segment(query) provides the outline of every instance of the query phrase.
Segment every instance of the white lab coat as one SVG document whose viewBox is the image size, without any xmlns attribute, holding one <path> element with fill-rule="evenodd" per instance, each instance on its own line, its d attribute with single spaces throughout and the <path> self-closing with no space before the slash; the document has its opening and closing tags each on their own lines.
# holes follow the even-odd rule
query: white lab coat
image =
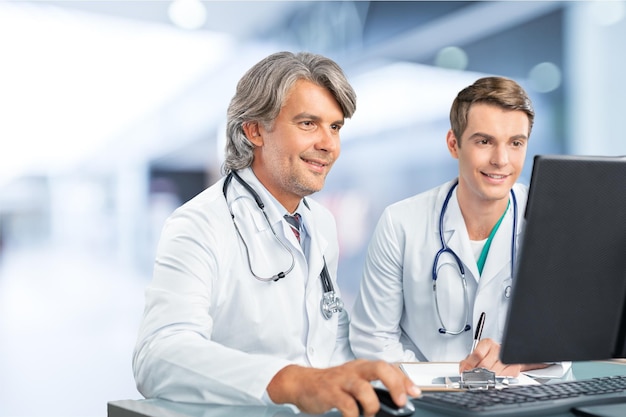
<svg viewBox="0 0 626 417">
<path fill-rule="evenodd" d="M 310 210 L 301 202 L 299 209 L 307 235 L 308 259 L 283 217 L 284 209 L 259 182 L 249 168 L 239 172 L 261 197 L 270 221 L 280 239 L 286 243 L 295 256 L 294 270 L 278 282 L 261 282 L 251 275 L 244 247 L 234 228 L 222 190 L 223 179 L 194 198 L 173 213 L 165 224 L 157 252 L 152 283 L 146 291 L 146 304 L 133 359 L 133 369 L 139 391 L 146 397 L 158 397 L 175 401 L 249 405 L 272 403 L 266 393 L 266 386 L 279 370 L 290 364 L 318 367 L 326 367 L 354 359 L 348 343 L 348 319 L 346 311 L 327 320 L 321 314 L 322 285 L 319 277 L 325 258 L 336 292 L 340 292 L 336 280 L 338 249 L 335 222 L 330 212 L 311 199 L 307 199 Z M 291 256 L 275 240 L 262 213 L 247 191 L 233 178 L 228 189 L 228 200 L 235 214 L 238 226 L 249 248 L 253 271 L 261 276 L 270 276 L 289 267 Z"/>
<path fill-rule="evenodd" d="M 455 188 L 444 217 L 444 237 L 448 245 L 460 258 L 465 268 L 469 301 L 469 322 L 473 329 L 458 335 L 440 334 L 438 330 L 441 326 L 436 312 L 433 289 L 432 271 L 435 254 L 440 250 L 439 219 L 444 200 L 454 181 L 386 207 L 380 219 L 369 247 L 360 289 L 351 316 L 350 338 L 352 349 L 357 357 L 384 359 L 391 362 L 408 361 L 459 361 L 465 358 L 471 350 L 474 328 L 482 311 L 487 313 L 482 337 L 501 342 L 508 307 L 507 288 L 511 286 L 511 248 L 513 229 L 513 205 L 512 201 L 494 237 L 480 278 L 477 264 L 458 203 Z M 445 326 L 450 330 L 457 330 L 464 325 L 465 310 L 461 280 L 456 264 L 451 256 L 443 255 L 439 265 L 448 264 L 441 268 L 437 282 L 437 291 L 440 310 Z M 527 187 L 516 183 L 514 190 L 517 201 L 516 245 L 519 241 L 527 198 Z"/>
</svg>

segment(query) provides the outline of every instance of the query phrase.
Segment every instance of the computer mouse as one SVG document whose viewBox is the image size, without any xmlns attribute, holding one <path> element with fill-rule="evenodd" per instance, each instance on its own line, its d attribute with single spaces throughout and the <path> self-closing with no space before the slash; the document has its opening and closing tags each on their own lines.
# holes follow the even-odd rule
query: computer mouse
<svg viewBox="0 0 626 417">
<path fill-rule="evenodd" d="M 380 404 L 380 409 L 376 415 L 378 417 L 398 417 L 411 416 L 415 411 L 415 407 L 409 399 L 404 406 L 400 407 L 395 404 L 389 393 L 386 389 L 378 387 L 373 387 L 378 397 Z"/>
</svg>

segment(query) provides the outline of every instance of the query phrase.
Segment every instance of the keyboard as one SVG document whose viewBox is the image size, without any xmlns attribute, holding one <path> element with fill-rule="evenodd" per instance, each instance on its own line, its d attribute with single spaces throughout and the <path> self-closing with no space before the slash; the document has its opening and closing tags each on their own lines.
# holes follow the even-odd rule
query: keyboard
<svg viewBox="0 0 626 417">
<path fill-rule="evenodd" d="M 413 401 L 416 406 L 446 414 L 458 416 L 521 416 L 530 415 L 535 416 L 569 411 L 576 407 L 589 406 L 601 404 L 623 403 L 626 417 L 626 375 L 618 376 L 602 377 L 577 381 L 567 381 L 538 385 L 523 385 L 497 389 L 455 391 L 423 392 L 422 397 Z"/>
</svg>

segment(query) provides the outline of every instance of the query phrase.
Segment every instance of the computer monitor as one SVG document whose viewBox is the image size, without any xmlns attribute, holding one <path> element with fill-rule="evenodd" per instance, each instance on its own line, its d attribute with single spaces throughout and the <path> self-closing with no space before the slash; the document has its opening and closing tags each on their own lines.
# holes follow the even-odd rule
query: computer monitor
<svg viewBox="0 0 626 417">
<path fill-rule="evenodd" d="M 601 360 L 626 356 L 625 340 L 626 326 L 626 157 L 590 156 L 539 155 L 534 158 L 523 232 L 519 245 L 519 255 L 513 281 L 511 297 L 500 357 L 504 363 L 533 363 L 559 361 Z"/>
</svg>

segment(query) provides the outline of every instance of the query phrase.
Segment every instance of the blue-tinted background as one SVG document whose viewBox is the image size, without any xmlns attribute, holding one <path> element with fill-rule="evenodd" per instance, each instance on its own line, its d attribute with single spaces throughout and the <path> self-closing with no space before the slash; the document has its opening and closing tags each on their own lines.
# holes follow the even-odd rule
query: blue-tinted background
<svg viewBox="0 0 626 417">
<path fill-rule="evenodd" d="M 554 2 L 550 1 L 464 2 L 385 2 L 162 1 L 0 1 L 0 356 L 0 416 L 106 416 L 106 401 L 139 397 L 131 374 L 131 355 L 143 305 L 143 291 L 150 279 L 154 250 L 163 221 L 173 209 L 219 178 L 226 107 L 239 77 L 256 61 L 277 50 L 307 50 L 328 55 L 342 65 L 358 94 L 358 112 L 344 127 L 342 155 L 318 197 L 336 214 L 341 242 L 340 283 L 347 305 L 351 306 L 360 277 L 365 247 L 383 207 L 454 177 L 457 166 L 444 147 L 449 107 L 456 93 L 482 75 L 495 74 L 514 78 L 528 90 L 537 112 L 523 181 L 529 181 L 532 155 L 542 153 L 626 155 L 622 124 L 626 91 L 625 2 Z"/>
</svg>

